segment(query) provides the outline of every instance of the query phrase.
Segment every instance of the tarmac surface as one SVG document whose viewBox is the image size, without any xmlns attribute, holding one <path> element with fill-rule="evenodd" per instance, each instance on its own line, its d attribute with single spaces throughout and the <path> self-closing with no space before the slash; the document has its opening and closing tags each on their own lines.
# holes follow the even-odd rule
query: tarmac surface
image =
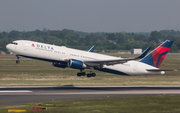
<svg viewBox="0 0 180 113">
<path fill-rule="evenodd" d="M 179 95 L 180 93 L 180 86 L 58 86 L 60 87 L 48 86 L 43 87 L 37 86 L 27 86 L 25 87 L 0 87 L 0 106 L 16 105 L 25 104 L 23 103 L 38 102 L 48 101 L 63 100 L 77 99 L 92 98 L 98 98 L 117 97 L 133 96 L 152 95 Z"/>
</svg>

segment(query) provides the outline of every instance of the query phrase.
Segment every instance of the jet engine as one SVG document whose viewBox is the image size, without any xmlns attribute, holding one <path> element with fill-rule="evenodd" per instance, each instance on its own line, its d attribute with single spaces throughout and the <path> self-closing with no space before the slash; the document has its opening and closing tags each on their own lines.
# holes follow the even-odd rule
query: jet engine
<svg viewBox="0 0 180 113">
<path fill-rule="evenodd" d="M 51 64 L 55 67 L 63 68 L 67 67 L 67 64 L 59 63 L 52 62 L 54 63 Z"/>
<path fill-rule="evenodd" d="M 69 67 L 76 69 L 83 69 L 87 67 L 84 63 L 84 62 L 79 60 L 73 59 L 69 59 L 68 66 Z"/>
</svg>

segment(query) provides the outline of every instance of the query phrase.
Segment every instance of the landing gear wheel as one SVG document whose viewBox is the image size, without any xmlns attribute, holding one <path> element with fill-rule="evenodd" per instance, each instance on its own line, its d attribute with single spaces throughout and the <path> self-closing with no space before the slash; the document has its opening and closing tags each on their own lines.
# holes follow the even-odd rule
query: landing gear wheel
<svg viewBox="0 0 180 113">
<path fill-rule="evenodd" d="M 77 73 L 77 77 L 78 75 L 80 78 L 81 74 L 82 73 Z"/>
<path fill-rule="evenodd" d="M 91 76 L 94 77 L 97 75 L 94 73 L 92 73 Z"/>
<path fill-rule="evenodd" d="M 84 76 L 87 74 L 84 72 L 82 72 L 81 75 Z"/>
<path fill-rule="evenodd" d="M 84 72 L 78 72 L 80 73 L 77 73 L 77 76 L 81 77 L 79 76 L 85 76 L 87 74 Z"/>
<path fill-rule="evenodd" d="M 87 74 L 87 77 L 91 77 L 91 74 Z"/>
<path fill-rule="evenodd" d="M 16 60 L 16 63 L 19 64 L 21 62 L 18 60 Z"/>
<path fill-rule="evenodd" d="M 18 55 L 16 55 L 17 58 L 16 63 L 19 64 L 21 62 L 19 60 L 20 56 Z"/>
<path fill-rule="evenodd" d="M 95 77 L 97 75 L 94 73 L 90 73 L 86 75 L 88 76 L 86 77 Z"/>
</svg>

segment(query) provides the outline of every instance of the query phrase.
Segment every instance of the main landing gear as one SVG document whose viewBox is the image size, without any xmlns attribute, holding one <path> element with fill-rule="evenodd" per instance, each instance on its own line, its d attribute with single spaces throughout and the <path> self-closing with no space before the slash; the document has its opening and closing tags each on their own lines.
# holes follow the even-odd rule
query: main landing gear
<svg viewBox="0 0 180 113">
<path fill-rule="evenodd" d="M 77 76 L 82 77 L 80 76 L 85 76 L 87 74 L 84 72 L 81 72 L 77 73 Z M 95 77 L 97 75 L 94 73 L 89 73 L 88 72 L 87 77 Z"/>
<path fill-rule="evenodd" d="M 77 72 L 77 76 L 81 77 L 79 76 L 85 76 L 86 74 L 85 72 L 82 72 L 82 69 L 78 74 Z M 87 74 L 87 76 L 88 77 L 95 77 L 96 75 L 94 72 L 93 74 L 91 70 L 90 73 Z"/>
<path fill-rule="evenodd" d="M 16 60 L 16 63 L 19 64 L 20 62 L 19 58 L 21 57 L 17 55 L 16 56 L 18 60 Z"/>
<path fill-rule="evenodd" d="M 88 76 L 86 77 L 95 77 L 97 75 L 94 73 L 90 73 L 86 75 Z"/>
<path fill-rule="evenodd" d="M 80 72 L 76 74 L 78 75 L 76 76 L 85 76 L 87 74 L 84 72 Z"/>
<path fill-rule="evenodd" d="M 90 67 L 90 73 L 86 75 L 88 76 L 86 77 L 95 77 L 96 75 L 97 74 L 91 72 L 94 71 L 94 67 Z"/>
</svg>

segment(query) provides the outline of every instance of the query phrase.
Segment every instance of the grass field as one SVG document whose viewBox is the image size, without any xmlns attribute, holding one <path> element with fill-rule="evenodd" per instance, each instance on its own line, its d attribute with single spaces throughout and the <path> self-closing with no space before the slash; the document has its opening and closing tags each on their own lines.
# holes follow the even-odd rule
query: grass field
<svg viewBox="0 0 180 113">
<path fill-rule="evenodd" d="M 51 63 L 35 60 L 29 59 L 25 59 L 21 60 L 21 63 L 17 65 L 14 60 L 5 60 L 1 58 L 9 58 L 16 57 L 13 55 L 0 55 L 0 86 L 50 86 L 60 86 L 64 85 L 85 86 L 107 86 L 107 85 L 111 86 L 134 85 L 180 85 L 180 72 L 178 71 L 172 72 L 168 72 L 164 75 L 160 75 L 140 76 L 125 76 L 117 75 L 96 71 L 97 76 L 94 78 L 81 77 L 77 77 L 76 74 L 79 70 L 69 69 L 71 68 L 63 69 L 57 68 L 52 66 Z M 68 100 L 54 101 L 34 103 L 29 103 L 21 105 L 10 106 L 0 107 L 0 113 L 7 113 L 8 109 L 22 109 L 27 110 L 28 113 L 111 113 L 109 112 L 116 113 L 180 113 L 180 95 L 162 95 L 160 96 L 147 96 L 125 97 L 114 97 L 95 99 L 90 99 Z M 168 54 L 166 58 L 160 68 L 167 68 L 180 70 L 180 54 Z M 45 107 L 48 109 L 45 111 L 32 111 L 32 107 Z M 109 53 L 109 55 L 119 56 L 124 57 L 133 57 L 134 55 L 119 54 Z M 87 69 L 86 72 L 90 72 Z"/>
<path fill-rule="evenodd" d="M 179 108 L 180 100 L 180 96 L 178 95 L 174 96 L 172 95 L 160 95 L 158 96 L 146 96 L 126 97 L 119 97 L 92 99 L 67 100 L 55 101 L 54 101 L 35 103 L 31 103 L 20 105 L 12 106 L 0 107 L 0 112 L 3 113 L 7 113 L 8 109 L 25 110 L 29 113 L 179 113 L 180 111 L 180 106 Z M 33 111 L 32 108 L 34 107 L 38 107 L 47 108 L 47 110 L 39 111 Z"/>
<path fill-rule="evenodd" d="M 16 64 L 15 61 L 17 59 L 11 60 L 13 59 L 9 60 L 0 59 L 0 86 L 30 86 L 28 85 L 35 86 L 48 86 L 46 85 L 55 86 L 70 85 L 79 86 L 103 86 L 108 85 L 112 86 L 133 85 L 180 85 L 180 73 L 179 71 L 171 72 L 166 72 L 166 74 L 162 75 L 150 75 L 146 77 L 147 76 L 124 76 L 107 73 L 96 71 L 95 71 L 97 75 L 98 76 L 90 78 L 84 77 L 77 77 L 76 74 L 79 70 L 72 69 L 68 68 L 64 69 L 54 67 L 48 62 L 41 61 L 29 59 L 22 59 L 20 64 Z M 180 54 L 168 54 L 161 66 L 160 68 L 167 68 L 180 70 Z M 138 55 L 125 54 L 121 54 L 109 53 L 109 55 L 125 57 L 131 57 L 136 56 Z M 0 58 L 13 58 L 16 56 L 14 55 L 1 55 Z M 90 71 L 88 70 L 84 70 L 88 73 Z"/>
</svg>

